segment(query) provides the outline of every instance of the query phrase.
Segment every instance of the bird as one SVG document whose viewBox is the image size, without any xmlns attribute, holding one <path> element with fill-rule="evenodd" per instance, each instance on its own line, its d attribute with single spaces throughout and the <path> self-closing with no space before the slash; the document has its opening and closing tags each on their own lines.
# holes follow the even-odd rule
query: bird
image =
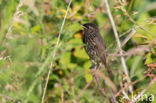
<svg viewBox="0 0 156 103">
<path fill-rule="evenodd" d="M 108 55 L 106 48 L 106 46 L 102 37 L 100 33 L 99 29 L 95 24 L 91 23 L 87 23 L 80 26 L 83 27 L 84 31 L 82 38 L 82 42 L 83 40 L 85 50 L 89 57 L 92 62 L 92 66 L 90 67 L 91 69 L 95 68 L 99 68 L 100 64 L 103 64 L 106 69 L 107 67 L 107 71 L 111 77 L 112 79 L 113 77 L 113 75 L 109 67 L 107 59 Z"/>
</svg>

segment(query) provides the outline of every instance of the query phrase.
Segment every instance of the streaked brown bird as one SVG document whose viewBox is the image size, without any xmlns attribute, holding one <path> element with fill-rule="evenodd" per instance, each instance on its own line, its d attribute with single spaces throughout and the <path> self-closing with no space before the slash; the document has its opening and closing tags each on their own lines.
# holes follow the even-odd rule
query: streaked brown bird
<svg viewBox="0 0 156 103">
<path fill-rule="evenodd" d="M 92 62 L 96 69 L 97 67 L 98 69 L 99 64 L 101 63 L 109 70 L 107 70 L 109 74 L 111 74 L 112 76 L 112 74 L 108 67 L 107 60 L 107 56 L 106 47 L 103 39 L 102 36 L 101 36 L 98 28 L 95 24 L 91 23 L 87 23 L 83 25 L 81 25 L 84 29 L 84 34 L 82 40 L 83 38 L 83 42 L 85 45 L 84 47 Z M 91 67 L 92 68 L 94 68 L 94 66 Z"/>
</svg>

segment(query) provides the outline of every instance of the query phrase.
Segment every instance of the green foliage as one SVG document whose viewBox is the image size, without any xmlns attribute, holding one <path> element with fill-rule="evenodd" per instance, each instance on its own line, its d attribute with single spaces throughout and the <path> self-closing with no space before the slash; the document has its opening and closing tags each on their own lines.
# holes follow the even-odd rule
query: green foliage
<svg viewBox="0 0 156 103">
<path fill-rule="evenodd" d="M 91 62 L 83 47 L 82 38 L 83 33 L 80 24 L 91 22 L 97 24 L 104 39 L 109 53 L 115 53 L 117 49 L 116 42 L 104 5 L 100 5 L 102 0 L 72 0 L 63 30 L 61 34 L 60 41 L 56 50 L 56 54 L 53 59 L 53 55 L 55 52 L 55 46 L 58 39 L 59 32 L 68 6 L 69 0 L 4 0 L 0 0 L 0 103 L 14 103 L 19 100 L 25 103 L 40 103 L 42 97 L 45 84 L 45 80 L 49 69 L 53 70 L 50 76 L 45 100 L 49 103 L 59 103 L 64 102 L 71 103 L 78 98 L 78 94 L 82 96 L 77 100 L 83 103 L 109 103 L 108 99 L 103 98 L 96 82 L 92 82 L 88 88 L 83 91 L 83 88 L 93 79 L 90 68 Z M 132 56 L 126 56 L 126 62 L 132 82 L 136 80 L 140 80 L 138 83 L 134 84 L 134 91 L 136 94 L 146 87 L 148 89 L 145 93 L 149 96 L 152 94 L 156 95 L 156 83 L 150 84 L 155 76 L 156 54 L 156 25 L 155 27 L 156 19 L 156 8 L 154 0 L 131 0 L 127 0 L 126 4 L 118 2 L 121 0 L 110 0 L 109 2 L 111 10 L 120 38 L 121 42 L 125 40 L 128 35 L 126 32 L 134 28 L 136 29 L 136 32 L 130 40 L 123 46 L 123 50 L 126 52 L 134 47 L 142 45 L 148 45 L 147 51 L 140 51 L 140 53 L 136 53 Z M 120 57 L 113 56 L 110 61 L 110 67 L 115 75 L 114 82 L 119 92 L 120 89 L 120 82 L 125 78 L 122 73 L 123 69 L 121 68 Z M 117 98 L 118 103 L 122 103 L 122 93 Z M 108 94 L 107 85 L 103 85 Z M 53 63 L 52 68 L 50 68 L 51 62 Z M 12 99 L 5 98 L 8 96 L 12 98 Z M 20 4 L 22 6 L 17 8 Z M 155 103 L 155 101 L 151 102 Z"/>
</svg>

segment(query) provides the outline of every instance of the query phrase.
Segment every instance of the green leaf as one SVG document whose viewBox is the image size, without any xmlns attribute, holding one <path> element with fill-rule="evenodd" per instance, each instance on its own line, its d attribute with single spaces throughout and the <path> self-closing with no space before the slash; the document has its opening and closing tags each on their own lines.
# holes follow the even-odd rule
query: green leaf
<svg viewBox="0 0 156 103">
<path fill-rule="evenodd" d="M 77 65 L 78 64 L 71 63 L 71 52 L 65 52 L 62 56 L 60 60 L 60 64 L 63 65 L 64 68 L 68 68 L 72 69 L 76 67 Z"/>
<path fill-rule="evenodd" d="M 145 64 L 149 64 L 153 62 L 152 61 L 151 55 L 153 54 L 149 53 L 146 55 L 146 59 Z"/>
<path fill-rule="evenodd" d="M 87 83 L 91 81 L 92 80 L 92 76 L 90 72 L 91 61 L 86 61 L 88 62 L 85 62 L 84 66 L 83 66 L 85 70 L 85 79 Z"/>
<path fill-rule="evenodd" d="M 41 33 L 41 29 L 40 25 L 36 25 L 31 28 L 31 32 L 32 34 L 36 34 Z"/>
<path fill-rule="evenodd" d="M 76 47 L 75 49 L 74 56 L 78 57 L 79 58 L 85 59 L 89 59 L 89 57 L 86 53 L 84 49 L 85 48 L 83 48 L 79 46 L 80 47 Z"/>
</svg>

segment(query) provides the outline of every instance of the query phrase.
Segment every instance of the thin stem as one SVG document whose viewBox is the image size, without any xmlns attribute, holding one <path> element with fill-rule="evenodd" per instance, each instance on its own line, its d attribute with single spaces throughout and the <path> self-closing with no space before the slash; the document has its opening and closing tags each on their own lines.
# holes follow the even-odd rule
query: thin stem
<svg viewBox="0 0 156 103">
<path fill-rule="evenodd" d="M 98 78 L 95 74 L 93 75 L 99 87 L 100 91 L 105 98 L 106 96 L 106 94 L 104 90 L 101 85 L 99 77 Z"/>
<path fill-rule="evenodd" d="M 88 83 L 86 85 L 79 94 L 78 97 L 77 97 L 72 101 L 78 101 L 79 99 L 87 88 L 90 86 L 93 81 L 93 79 Z"/>
<path fill-rule="evenodd" d="M 58 38 L 54 49 L 54 53 L 52 57 L 53 58 L 54 58 L 56 54 L 56 50 L 58 46 L 60 39 L 61 35 L 65 22 L 67 16 L 70 6 L 72 0 L 70 0 L 70 1 L 68 5 L 67 9 L 63 22 L 61 26 L 61 28 L 59 32 Z M 45 86 L 43 92 L 43 97 L 42 95 L 41 103 L 44 103 L 44 100 L 45 96 L 48 83 L 51 72 L 53 63 L 53 60 L 50 65 L 50 66 L 46 80 Z"/>
<path fill-rule="evenodd" d="M 6 26 L 2 25 L 4 26 L 0 28 L 1 32 L 0 30 L 0 45 L 1 47 L 2 43 L 5 39 L 6 36 L 7 38 L 12 31 L 12 28 L 15 22 L 19 22 L 17 21 L 23 14 L 23 13 L 20 9 L 23 5 L 25 1 L 26 0 L 20 0 L 18 5 L 17 5 L 15 13 L 13 15 L 11 22 L 10 21 L 9 26 L 7 32 L 8 33 L 4 33 L 5 29 L 4 27 Z M 2 14 L 1 10 L 0 10 L 1 13 L 0 14 L 1 18 L 0 16 L 0 21 L 3 17 L 2 16 Z M 0 3 L 0 8 L 1 9 L 1 5 L 2 6 Z M 0 24 L 2 23 L 1 21 Z"/>
<path fill-rule="evenodd" d="M 114 34 L 117 44 L 118 47 L 120 51 L 121 56 L 123 53 L 121 48 L 121 44 L 119 39 L 116 27 L 111 13 L 110 10 L 110 8 L 107 0 L 105 0 L 105 4 L 108 15 L 109 18 L 112 25 L 113 30 Z M 125 60 L 123 56 L 120 57 L 122 65 L 123 66 L 124 72 L 127 76 L 127 80 L 129 84 L 131 82 L 128 72 Z M 132 86 L 131 87 L 130 85 L 129 90 L 132 94 Z"/>
<path fill-rule="evenodd" d="M 136 32 L 135 28 L 134 30 L 133 28 L 132 31 L 130 33 L 122 43 L 121 46 L 122 47 L 127 43 Z"/>
</svg>

